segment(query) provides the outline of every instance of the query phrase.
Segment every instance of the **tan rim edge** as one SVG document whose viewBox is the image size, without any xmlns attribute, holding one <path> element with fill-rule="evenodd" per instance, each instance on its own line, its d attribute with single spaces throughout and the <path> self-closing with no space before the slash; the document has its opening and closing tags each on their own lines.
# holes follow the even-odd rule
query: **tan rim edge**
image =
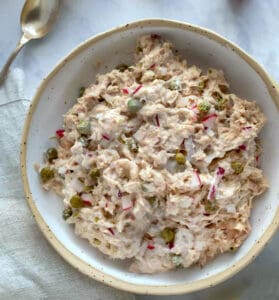
<svg viewBox="0 0 279 300">
<path fill-rule="evenodd" d="M 127 24 L 105 32 L 90 38 L 76 48 L 68 55 L 62 59 L 42 82 L 33 98 L 24 124 L 20 155 L 21 167 L 21 173 L 26 199 L 40 229 L 48 241 L 65 260 L 75 268 L 91 278 L 108 285 L 125 291 L 142 294 L 167 295 L 189 293 L 209 287 L 211 287 L 231 277 L 250 263 L 259 253 L 264 247 L 278 228 L 279 212 L 278 208 L 271 223 L 261 237 L 253 246 L 245 256 L 229 269 L 207 278 L 196 281 L 192 283 L 162 286 L 148 285 L 139 285 L 126 282 L 110 275 L 105 274 L 86 263 L 68 250 L 56 237 L 44 221 L 35 204 L 32 197 L 27 176 L 26 161 L 27 141 L 31 119 L 38 103 L 42 92 L 48 83 L 70 59 L 74 57 L 82 50 L 104 38 L 109 36 L 115 33 L 138 27 L 150 26 L 179 28 L 198 33 L 216 41 L 220 44 L 227 46 L 234 51 L 248 63 L 259 75 L 265 83 L 271 96 L 279 109 L 279 86 L 275 87 L 275 83 L 258 63 L 239 47 L 212 31 L 186 23 L 162 19 L 146 19 Z"/>
</svg>

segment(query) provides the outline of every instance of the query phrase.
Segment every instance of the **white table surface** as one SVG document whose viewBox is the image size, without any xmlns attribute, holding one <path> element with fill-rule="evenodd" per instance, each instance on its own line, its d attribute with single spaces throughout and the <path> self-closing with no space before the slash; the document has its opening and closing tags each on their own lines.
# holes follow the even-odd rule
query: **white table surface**
<svg viewBox="0 0 279 300">
<path fill-rule="evenodd" d="M 174 0 L 63 0 L 60 16 L 54 30 L 46 38 L 32 42 L 24 48 L 11 68 L 19 67 L 25 71 L 25 79 L 23 91 L 24 98 L 31 99 L 40 82 L 59 60 L 81 42 L 91 36 L 121 24 L 144 18 L 169 18 L 188 22 L 206 27 L 215 31 L 236 43 L 249 53 L 279 82 L 279 1 L 273 0 Z M 172 300 L 183 299 L 187 300 L 212 299 L 249 299 L 258 300 L 265 299 L 270 300 L 279 299 L 279 286 L 278 282 L 279 274 L 279 236 L 277 235 L 258 258 L 250 265 L 233 278 L 218 286 L 207 290 L 189 295 L 161 297 L 151 296 L 137 296 L 137 300 L 153 300 L 161 298 Z M 12 0 L 6 1 L 0 0 L 0 67 L 13 49 L 20 36 L 19 17 L 24 0 Z M 0 103 L 5 103 L 5 99 L 0 99 Z M 5 276 L 0 269 L 0 277 Z M 60 263 L 65 263 L 61 259 Z"/>
</svg>

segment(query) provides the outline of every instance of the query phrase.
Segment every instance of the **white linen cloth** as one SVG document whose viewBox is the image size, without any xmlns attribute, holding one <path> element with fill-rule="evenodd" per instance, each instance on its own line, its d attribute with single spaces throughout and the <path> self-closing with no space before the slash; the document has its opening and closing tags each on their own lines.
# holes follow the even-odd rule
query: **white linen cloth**
<svg viewBox="0 0 279 300">
<path fill-rule="evenodd" d="M 105 300 L 130 300 L 135 299 L 133 295 L 111 288 L 95 281 L 80 273 L 72 267 L 59 256 L 43 236 L 38 227 L 25 200 L 21 181 L 19 159 L 19 148 L 23 125 L 30 100 L 22 98 L 24 83 L 24 72 L 17 68 L 10 73 L 4 85 L 0 87 L 0 213 L 0 300 L 17 299 L 82 299 Z"/>
</svg>

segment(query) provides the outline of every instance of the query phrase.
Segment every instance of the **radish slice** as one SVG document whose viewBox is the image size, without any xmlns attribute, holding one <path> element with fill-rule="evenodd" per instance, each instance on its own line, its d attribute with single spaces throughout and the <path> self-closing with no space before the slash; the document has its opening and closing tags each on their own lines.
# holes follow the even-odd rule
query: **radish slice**
<svg viewBox="0 0 279 300">
<path fill-rule="evenodd" d="M 109 141 L 110 139 L 110 138 L 107 134 L 103 134 L 102 137 L 104 139 Z"/>
<path fill-rule="evenodd" d="M 108 228 L 108 231 L 113 235 L 115 235 L 115 233 L 113 229 L 114 228 Z"/>
<path fill-rule="evenodd" d="M 224 175 L 225 173 L 225 169 L 221 167 L 218 167 L 215 172 L 215 174 L 211 184 L 207 198 L 210 200 L 213 199 L 216 193 L 218 184 Z"/>
<path fill-rule="evenodd" d="M 122 210 L 124 210 L 124 211 L 129 209 L 132 208 L 133 204 L 130 198 L 128 197 L 122 197 Z"/>
<path fill-rule="evenodd" d="M 56 134 L 58 138 L 60 138 L 64 137 L 65 130 L 63 129 L 58 129 L 57 131 L 56 129 Z"/>
<path fill-rule="evenodd" d="M 199 173 L 196 169 L 194 172 L 194 173 L 198 181 L 200 187 L 202 187 L 202 183 L 201 179 L 199 175 Z"/>
<path fill-rule="evenodd" d="M 84 207 L 85 206 L 90 206 L 88 207 L 92 206 L 92 205 L 91 201 L 87 200 L 83 200 Z"/>
<path fill-rule="evenodd" d="M 217 119 L 217 114 L 214 113 L 214 114 L 209 115 L 202 120 L 202 122 L 206 128 L 207 130 L 207 128 L 211 128 L 215 125 L 216 117 Z"/>
<path fill-rule="evenodd" d="M 143 85 L 139 85 L 132 93 L 132 95 L 134 95 L 141 89 Z"/>
<path fill-rule="evenodd" d="M 187 152 L 187 159 L 190 160 L 192 156 L 195 152 L 194 150 L 195 146 L 194 145 L 192 136 L 188 137 L 190 138 L 184 140 L 184 147 L 186 148 Z"/>
<path fill-rule="evenodd" d="M 123 93 L 125 94 L 129 94 L 129 90 L 127 88 L 123 88 L 125 89 L 122 89 Z"/>
</svg>

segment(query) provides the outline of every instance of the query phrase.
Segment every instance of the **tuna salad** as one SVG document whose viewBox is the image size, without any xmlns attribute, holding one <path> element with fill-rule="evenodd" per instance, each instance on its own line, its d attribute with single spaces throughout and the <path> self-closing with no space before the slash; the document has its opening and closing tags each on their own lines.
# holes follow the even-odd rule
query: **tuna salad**
<svg viewBox="0 0 279 300">
<path fill-rule="evenodd" d="M 251 231 L 249 220 L 254 198 L 265 191 L 267 184 L 259 165 L 261 149 L 258 135 L 265 122 L 265 117 L 255 102 L 245 100 L 230 92 L 229 86 L 221 70 L 210 69 L 203 71 L 196 66 L 188 66 L 186 60 L 177 55 L 172 44 L 154 33 L 143 37 L 137 41 L 134 65 L 121 64 L 109 73 L 98 75 L 95 83 L 85 89 L 81 88 L 79 97 L 74 105 L 64 116 L 64 126 L 56 131 L 57 146 L 46 150 L 44 163 L 36 166 L 44 189 L 53 190 L 63 198 L 64 206 L 63 217 L 67 223 L 73 224 L 76 235 L 88 240 L 91 245 L 113 259 L 129 259 L 131 272 L 146 273 L 162 272 L 177 268 L 187 268 L 194 264 L 202 266 L 219 254 L 239 248 Z"/>
</svg>

